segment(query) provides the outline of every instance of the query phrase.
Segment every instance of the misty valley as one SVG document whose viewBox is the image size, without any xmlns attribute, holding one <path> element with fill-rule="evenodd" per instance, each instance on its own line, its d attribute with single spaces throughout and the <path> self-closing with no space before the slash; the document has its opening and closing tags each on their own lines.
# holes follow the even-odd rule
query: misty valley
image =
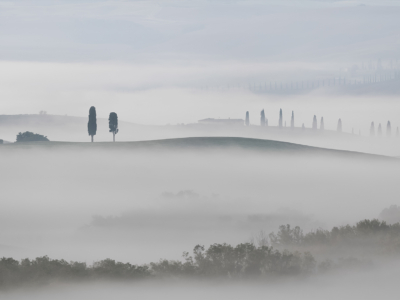
<svg viewBox="0 0 400 300">
<path fill-rule="evenodd" d="M 303 146 L 282 142 L 241 138 L 190 138 L 142 142 L 88 143 L 33 142 L 6 144 L 1 148 L 2 166 L 8 170 L 0 180 L 9 184 L 2 187 L 2 197 L 8 200 L 1 210 L 1 288 L 9 293 L 17 288 L 30 289 L 45 286 L 50 290 L 61 284 L 69 291 L 68 286 L 85 282 L 90 285 L 105 281 L 111 284 L 148 284 L 154 280 L 162 285 L 171 280 L 173 285 L 188 281 L 193 284 L 220 281 L 222 285 L 244 280 L 259 284 L 286 284 L 287 280 L 308 286 L 317 278 L 335 276 L 339 274 L 367 274 L 398 261 L 400 236 L 400 207 L 392 206 L 400 189 L 397 183 L 398 159 L 389 157 Z"/>
<path fill-rule="evenodd" d="M 400 276 L 400 1 L 393 0 L 68 0 L 0 1 L 0 300 L 207 299 L 338 300 L 399 299 L 398 283 Z"/>
</svg>

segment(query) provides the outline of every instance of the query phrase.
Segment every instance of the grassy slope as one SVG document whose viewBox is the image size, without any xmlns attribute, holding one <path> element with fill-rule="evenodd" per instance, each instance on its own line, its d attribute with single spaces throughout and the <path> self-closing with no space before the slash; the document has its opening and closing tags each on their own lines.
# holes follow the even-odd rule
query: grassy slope
<svg viewBox="0 0 400 300">
<path fill-rule="evenodd" d="M 350 158 L 364 158 L 395 159 L 390 157 L 349 151 L 327 149 L 296 144 L 271 140 L 233 137 L 193 137 L 189 138 L 182 138 L 132 142 L 118 142 L 114 143 L 108 142 L 86 143 L 66 142 L 37 142 L 6 144 L 2 145 L 2 149 L 76 149 L 82 150 L 86 149 L 113 150 L 161 150 L 165 151 L 170 150 L 217 150 L 235 149 L 247 151 L 254 151 L 268 153 L 275 153 L 295 155 L 301 154 L 318 155 L 331 155 Z"/>
</svg>

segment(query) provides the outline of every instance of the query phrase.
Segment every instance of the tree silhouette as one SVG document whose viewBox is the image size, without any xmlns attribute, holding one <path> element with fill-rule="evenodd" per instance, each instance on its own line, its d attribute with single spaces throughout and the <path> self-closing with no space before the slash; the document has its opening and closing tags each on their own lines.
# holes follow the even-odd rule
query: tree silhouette
<svg viewBox="0 0 400 300">
<path fill-rule="evenodd" d="M 386 135 L 389 137 L 391 136 L 391 124 L 389 120 L 387 123 Z"/>
<path fill-rule="evenodd" d="M 338 121 L 337 128 L 337 130 L 338 132 L 342 132 L 342 122 L 340 118 Z"/>
<path fill-rule="evenodd" d="M 113 134 L 113 142 L 115 142 L 115 136 L 118 132 L 119 131 L 118 126 L 118 118 L 116 113 L 115 112 L 111 112 L 109 116 L 109 132 L 112 132 Z"/>
<path fill-rule="evenodd" d="M 314 115 L 313 119 L 312 128 L 313 130 L 317 130 L 317 119 L 315 115 Z"/>
<path fill-rule="evenodd" d="M 279 118 L 279 128 L 282 128 L 283 124 L 282 109 L 280 109 Z"/>
<path fill-rule="evenodd" d="M 324 121 L 323 117 L 321 117 L 320 126 L 320 130 L 324 130 Z"/>
<path fill-rule="evenodd" d="M 265 117 L 264 108 L 261 112 L 260 126 L 265 126 Z"/>
<path fill-rule="evenodd" d="M 375 131 L 374 122 L 371 123 L 370 132 L 370 136 L 375 136 Z"/>
<path fill-rule="evenodd" d="M 381 137 L 382 135 L 382 128 L 380 123 L 379 122 L 378 131 L 378 136 Z"/>
<path fill-rule="evenodd" d="M 246 115 L 245 125 L 248 126 L 249 126 L 249 113 L 247 110 Z"/>
<path fill-rule="evenodd" d="M 292 110 L 291 123 L 291 129 L 294 130 L 294 113 Z"/>
<path fill-rule="evenodd" d="M 95 107 L 93 106 L 92 106 L 89 111 L 88 131 L 89 135 L 90 137 L 91 135 L 91 142 L 93 142 L 93 136 L 96 135 L 97 129 L 96 111 Z"/>
</svg>

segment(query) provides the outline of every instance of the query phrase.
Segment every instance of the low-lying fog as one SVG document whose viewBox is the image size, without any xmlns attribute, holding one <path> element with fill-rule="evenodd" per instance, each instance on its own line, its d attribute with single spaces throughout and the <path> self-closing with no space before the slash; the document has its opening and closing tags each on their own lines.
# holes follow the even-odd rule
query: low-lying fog
<svg viewBox="0 0 400 300">
<path fill-rule="evenodd" d="M 1 151 L 1 165 L 2 199 L 0 241 L 2 254 L 16 258 L 48 255 L 53 258 L 91 262 L 108 257 L 133 263 L 144 263 L 162 258 L 178 259 L 183 251 L 191 251 L 196 244 L 208 245 L 217 242 L 238 243 L 248 241 L 262 230 L 269 234 L 283 224 L 299 225 L 306 231 L 353 223 L 366 218 L 377 218 L 382 209 L 398 202 L 399 186 L 397 182 L 398 164 L 396 159 L 384 160 L 338 157 L 328 154 L 307 156 L 294 150 L 284 155 L 231 148 L 200 150 L 189 149 L 131 150 L 122 143 L 115 145 L 117 149 L 94 144 L 55 147 L 4 145 Z"/>
</svg>

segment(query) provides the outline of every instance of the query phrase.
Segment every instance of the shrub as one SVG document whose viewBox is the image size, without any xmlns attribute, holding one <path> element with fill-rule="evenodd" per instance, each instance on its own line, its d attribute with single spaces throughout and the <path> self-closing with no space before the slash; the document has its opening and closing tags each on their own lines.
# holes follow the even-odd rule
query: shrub
<svg viewBox="0 0 400 300">
<path fill-rule="evenodd" d="M 49 141 L 47 137 L 39 134 L 35 134 L 31 132 L 27 131 L 23 133 L 20 132 L 17 136 L 16 141 L 17 142 L 23 142 L 40 141 Z"/>
</svg>

